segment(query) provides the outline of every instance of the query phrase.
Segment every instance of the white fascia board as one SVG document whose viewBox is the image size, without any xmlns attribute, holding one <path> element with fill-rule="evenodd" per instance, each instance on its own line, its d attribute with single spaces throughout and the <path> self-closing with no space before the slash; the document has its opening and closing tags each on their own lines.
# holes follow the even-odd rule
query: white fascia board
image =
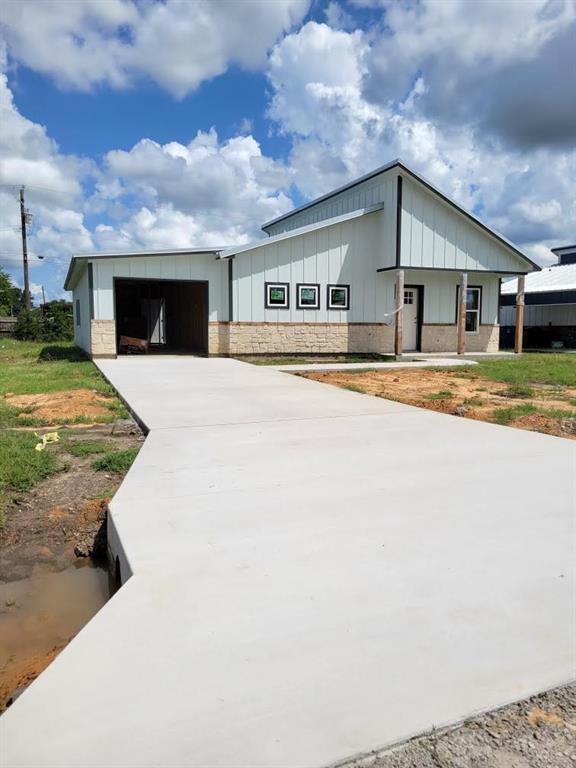
<svg viewBox="0 0 576 768">
<path fill-rule="evenodd" d="M 318 222 L 302 227 L 290 230 L 286 232 L 247 244 L 230 248 L 218 254 L 220 259 L 226 259 L 244 252 L 249 251 L 285 240 L 335 225 L 379 211 L 384 209 L 384 203 L 378 203 L 378 204 L 360 209 L 352 212 Z"/>
<path fill-rule="evenodd" d="M 169 250 L 152 250 L 124 252 L 103 252 L 80 254 L 73 256 L 70 262 L 64 285 L 65 290 L 72 290 L 71 280 L 77 264 L 98 259 L 130 258 L 143 257 L 141 258 L 160 256 L 198 254 L 212 254 L 216 256 L 225 249 L 225 247 L 213 248 L 204 248 L 169 249 Z"/>
</svg>

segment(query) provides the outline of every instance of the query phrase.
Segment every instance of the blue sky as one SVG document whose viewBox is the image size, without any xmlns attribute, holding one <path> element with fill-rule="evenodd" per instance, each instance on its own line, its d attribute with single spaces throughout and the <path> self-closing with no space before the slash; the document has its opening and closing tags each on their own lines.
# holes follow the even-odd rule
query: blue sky
<svg viewBox="0 0 576 768">
<path fill-rule="evenodd" d="M 38 295 L 42 284 L 51 298 L 62 295 L 63 278 L 72 253 L 231 244 L 261 236 L 259 225 L 289 208 L 399 156 L 544 264 L 551 260 L 550 248 L 575 239 L 576 209 L 573 180 L 576 176 L 576 90 L 566 77 L 576 49 L 576 5 L 574 0 L 535 0 L 470 3 L 465 0 L 355 0 L 336 2 L 297 0 L 167 0 L 145 3 L 134 0 L 1 0 L 2 78 L 0 96 L 0 261 L 20 283 L 17 187 L 24 183 L 33 220 L 30 237 L 33 291 Z"/>
</svg>

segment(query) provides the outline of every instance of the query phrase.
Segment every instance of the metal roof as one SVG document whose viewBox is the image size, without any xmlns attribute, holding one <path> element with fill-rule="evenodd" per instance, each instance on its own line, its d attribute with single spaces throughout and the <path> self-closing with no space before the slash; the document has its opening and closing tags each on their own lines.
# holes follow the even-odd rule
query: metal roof
<svg viewBox="0 0 576 768">
<path fill-rule="evenodd" d="M 261 227 L 264 231 L 272 225 L 289 218 L 298 213 L 333 197 L 342 192 L 360 184 L 380 174 L 397 167 L 415 179 L 486 232 L 510 249 L 518 256 L 533 266 L 536 270 L 540 270 L 540 266 L 533 261 L 508 239 L 487 225 L 472 213 L 468 211 L 400 159 L 396 159 L 338 188 L 268 222 Z"/>
<path fill-rule="evenodd" d="M 154 250 L 121 252 L 101 252 L 82 254 L 78 254 L 72 257 L 68 269 L 64 284 L 64 290 L 70 290 L 69 284 L 76 266 L 81 264 L 85 261 L 90 260 L 112 258 L 124 258 L 147 257 L 176 255 L 197 254 L 217 254 L 224 250 L 226 247 L 212 248 L 202 247 L 204 248 L 171 249 L 167 250 Z"/>
<path fill-rule="evenodd" d="M 528 274 L 525 278 L 525 293 L 532 293 L 564 291 L 576 290 L 576 264 L 567 264 L 565 265 L 554 265 L 544 268 L 538 272 Z M 502 284 L 501 293 L 504 295 L 515 294 L 517 290 L 517 277 Z"/>
<path fill-rule="evenodd" d="M 266 238 L 244 245 L 229 248 L 221 253 L 219 257 L 223 259 L 257 248 L 265 246 L 334 225 L 372 213 L 384 209 L 384 203 L 377 204 L 353 211 L 349 213 L 327 219 L 302 227 L 290 230 L 280 234 Z"/>
</svg>

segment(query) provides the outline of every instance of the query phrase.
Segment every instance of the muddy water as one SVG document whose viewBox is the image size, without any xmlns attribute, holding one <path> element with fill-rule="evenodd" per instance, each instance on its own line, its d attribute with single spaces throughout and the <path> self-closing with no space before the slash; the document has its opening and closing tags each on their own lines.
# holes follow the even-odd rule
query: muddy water
<svg viewBox="0 0 576 768">
<path fill-rule="evenodd" d="M 108 571 L 95 567 L 88 560 L 79 560 L 78 564 L 58 573 L 37 572 L 28 578 L 7 583 L 0 583 L 0 712 L 4 708 L 14 692 L 19 691 L 33 680 L 52 660 L 67 643 L 95 614 L 109 598 Z"/>
</svg>

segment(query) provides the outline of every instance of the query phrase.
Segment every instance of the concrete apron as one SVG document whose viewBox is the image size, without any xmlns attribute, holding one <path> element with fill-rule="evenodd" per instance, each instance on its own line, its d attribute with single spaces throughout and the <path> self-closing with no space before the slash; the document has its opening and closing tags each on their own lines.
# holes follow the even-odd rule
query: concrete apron
<svg viewBox="0 0 576 768">
<path fill-rule="evenodd" d="M 573 679 L 576 666 L 573 603 L 575 581 L 574 512 L 575 443 L 566 440 L 452 417 L 366 396 L 230 360 L 181 358 L 127 358 L 100 362 L 101 368 L 152 431 L 112 505 L 113 524 L 134 575 L 0 720 L 2 766 L 173 768 L 327 766 Z"/>
</svg>

